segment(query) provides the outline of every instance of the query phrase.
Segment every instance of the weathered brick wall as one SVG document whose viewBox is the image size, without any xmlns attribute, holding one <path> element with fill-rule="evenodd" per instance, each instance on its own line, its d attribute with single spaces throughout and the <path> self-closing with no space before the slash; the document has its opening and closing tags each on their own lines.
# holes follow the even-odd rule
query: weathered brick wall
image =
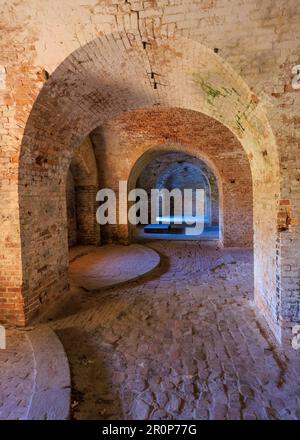
<svg viewBox="0 0 300 440">
<path fill-rule="evenodd" d="M 155 157 L 165 152 L 180 152 L 201 158 L 213 166 L 212 170 L 216 170 L 216 174 L 219 178 L 220 191 L 222 240 L 225 246 L 251 246 L 253 242 L 252 184 L 250 168 L 248 159 L 240 143 L 228 129 L 216 121 L 196 112 L 177 109 L 157 109 L 155 110 L 140 110 L 127 113 L 97 129 L 92 133 L 91 138 L 95 148 L 96 156 L 106 158 L 99 170 L 100 186 L 117 190 L 119 180 L 129 181 L 129 190 L 136 186 L 136 181 L 143 169 L 153 158 L 151 152 L 155 149 Z M 127 243 L 130 230 L 122 225 L 115 227 L 111 226 L 102 228 L 106 233 L 105 240 L 120 240 Z M 122 163 L 122 167 L 118 166 L 120 155 L 127 159 Z M 130 181 L 133 174 L 135 175 L 134 181 Z M 135 167 L 136 161 L 143 158 Z"/>
<path fill-rule="evenodd" d="M 66 195 L 67 211 L 67 215 L 68 237 L 68 241 L 69 247 L 73 246 L 77 244 L 77 228 L 78 230 L 77 224 L 76 201 L 76 193 L 73 174 L 69 168 L 67 178 Z"/>
<path fill-rule="evenodd" d="M 96 218 L 97 203 L 96 202 L 97 187 L 93 185 L 91 186 L 76 186 L 76 198 L 77 230 L 77 243 L 83 245 L 100 245 L 100 229 L 97 223 Z"/>
<path fill-rule="evenodd" d="M 88 0 L 84 4 L 78 0 L 48 0 L 38 3 L 34 0 L 22 0 L 17 3 L 3 2 L 0 10 L 2 23 L 1 60 L 6 76 L 0 87 L 1 140 L 0 159 L 1 190 L 0 221 L 0 321 L 22 324 L 46 301 L 67 290 L 67 240 L 65 190 L 67 170 L 75 147 L 96 127 L 123 111 L 140 107 L 167 106 L 187 108 L 208 114 L 225 124 L 239 139 L 249 157 L 253 181 L 254 219 L 255 287 L 256 299 L 280 337 L 280 327 L 299 320 L 300 236 L 299 216 L 300 202 L 299 180 L 300 92 L 291 88 L 291 67 L 299 62 L 300 6 L 298 0 L 265 0 L 259 3 L 255 0 L 157 0 L 145 1 L 101 0 L 96 4 Z"/>
<path fill-rule="evenodd" d="M 96 245 L 100 244 L 100 228 L 96 220 L 96 213 L 97 207 L 96 196 L 98 189 L 98 174 L 97 165 L 92 145 L 88 137 L 80 146 L 72 160 L 69 168 L 66 192 L 67 196 L 68 239 L 70 247 L 76 244 L 87 245 Z"/>
</svg>

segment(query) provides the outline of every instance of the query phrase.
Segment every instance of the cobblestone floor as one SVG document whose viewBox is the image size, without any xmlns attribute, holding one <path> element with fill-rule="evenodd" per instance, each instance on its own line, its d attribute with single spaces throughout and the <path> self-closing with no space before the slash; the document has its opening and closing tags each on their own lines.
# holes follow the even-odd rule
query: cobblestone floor
<svg viewBox="0 0 300 440">
<path fill-rule="evenodd" d="M 300 353 L 292 349 L 283 351 L 277 346 L 264 321 L 256 314 L 253 304 L 253 275 L 252 252 L 247 250 L 218 250 L 215 245 L 207 246 L 199 243 L 151 242 L 149 246 L 161 253 L 162 265 L 151 276 L 129 284 L 96 292 L 77 291 L 66 305 L 50 321 L 63 343 L 70 361 L 73 384 L 73 418 L 78 419 L 294 419 L 300 418 Z"/>
<path fill-rule="evenodd" d="M 31 344 L 25 332 L 18 330 L 7 330 L 7 348 L 4 350 L 0 350 L 0 420 L 26 419 L 33 392 L 35 376 L 35 366 L 33 353 Z"/>
</svg>

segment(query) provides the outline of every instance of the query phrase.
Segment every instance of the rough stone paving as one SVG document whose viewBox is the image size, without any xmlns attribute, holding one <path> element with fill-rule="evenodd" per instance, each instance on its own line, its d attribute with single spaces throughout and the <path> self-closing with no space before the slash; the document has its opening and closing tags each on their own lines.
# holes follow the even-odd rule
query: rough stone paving
<svg viewBox="0 0 300 440">
<path fill-rule="evenodd" d="M 19 419 L 26 420 L 34 388 L 35 374 L 35 368 L 33 350 L 25 331 L 7 330 L 7 350 L 0 350 L 0 420 Z"/>
<path fill-rule="evenodd" d="M 297 350 L 279 348 L 264 321 L 257 313 L 253 303 L 253 256 L 250 250 L 233 249 L 221 250 L 214 245 L 194 243 L 155 242 L 149 245 L 161 254 L 162 262 L 161 267 L 147 277 L 120 287 L 89 293 L 80 290 L 60 310 L 49 316 L 49 322 L 57 332 L 66 350 L 70 363 L 73 385 L 72 410 L 74 419 L 300 419 L 300 354 Z"/>
</svg>

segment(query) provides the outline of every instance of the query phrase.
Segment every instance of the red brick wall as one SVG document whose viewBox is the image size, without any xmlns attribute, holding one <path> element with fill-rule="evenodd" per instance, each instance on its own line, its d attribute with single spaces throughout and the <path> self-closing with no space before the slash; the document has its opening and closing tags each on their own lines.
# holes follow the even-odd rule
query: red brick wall
<svg viewBox="0 0 300 440">
<path fill-rule="evenodd" d="M 76 191 L 75 189 L 74 178 L 70 169 L 68 172 L 66 192 L 67 208 L 68 233 L 68 241 L 69 247 L 74 246 L 77 242 L 77 223 L 76 200 Z"/>
<path fill-rule="evenodd" d="M 67 203 L 68 238 L 69 246 L 77 244 L 82 245 L 96 245 L 100 244 L 100 228 L 96 220 L 96 211 L 97 209 L 96 194 L 98 190 L 98 170 L 93 147 L 88 137 L 80 146 L 73 158 L 71 162 L 68 174 L 66 191 Z"/>
</svg>

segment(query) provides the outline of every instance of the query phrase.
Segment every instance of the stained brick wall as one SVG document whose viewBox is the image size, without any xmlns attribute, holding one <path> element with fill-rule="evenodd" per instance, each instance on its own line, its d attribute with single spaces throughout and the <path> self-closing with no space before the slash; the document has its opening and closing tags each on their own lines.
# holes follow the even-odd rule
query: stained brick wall
<svg viewBox="0 0 300 440">
<path fill-rule="evenodd" d="M 180 107 L 202 112 L 220 121 L 238 137 L 250 161 L 253 183 L 255 282 L 256 299 L 277 335 L 281 338 L 281 328 L 299 320 L 300 238 L 299 144 L 300 136 L 300 92 L 291 89 L 291 67 L 299 63 L 300 9 L 299 0 L 266 0 L 262 2 L 234 0 L 164 0 L 143 1 L 101 0 L 96 4 L 88 0 L 83 3 L 76 0 L 48 0 L 38 3 L 34 0 L 22 0 L 14 4 L 5 1 L 1 8 L 3 36 L 0 42 L 5 78 L 1 80 L 0 101 L 1 126 L 0 169 L 1 180 L 0 229 L 0 321 L 22 324 L 44 304 L 67 291 L 67 232 L 65 182 L 73 151 L 93 129 L 121 113 L 135 108 L 164 107 Z M 126 165 L 127 156 L 118 158 Z"/>
<path fill-rule="evenodd" d="M 85 245 L 100 245 L 100 228 L 96 220 L 96 213 L 97 207 L 96 196 L 98 189 L 98 170 L 93 147 L 88 137 L 80 146 L 72 160 L 68 171 L 66 192 L 67 208 L 68 238 L 69 247 L 76 244 Z"/>
<path fill-rule="evenodd" d="M 76 193 L 73 174 L 69 169 L 67 177 L 66 197 L 67 209 L 67 218 L 68 224 L 67 222 L 68 232 L 68 241 L 69 247 L 74 246 L 77 242 L 77 230 L 78 228 L 77 223 L 76 200 Z"/>
</svg>

